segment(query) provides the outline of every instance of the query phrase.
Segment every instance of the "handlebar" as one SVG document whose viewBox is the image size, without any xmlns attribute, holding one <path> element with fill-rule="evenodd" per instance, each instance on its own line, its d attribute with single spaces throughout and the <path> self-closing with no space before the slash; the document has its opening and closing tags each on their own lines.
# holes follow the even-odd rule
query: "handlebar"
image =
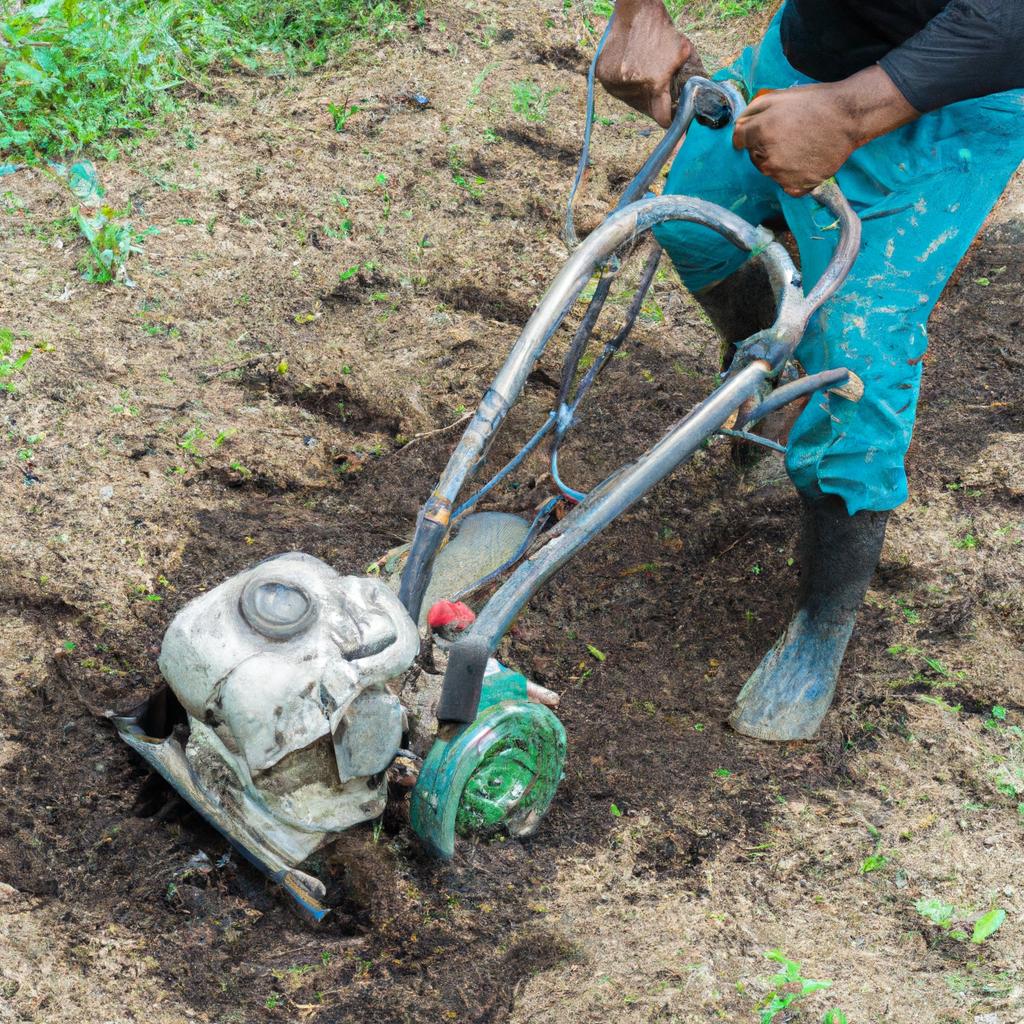
<svg viewBox="0 0 1024 1024">
<path fill-rule="evenodd" d="M 809 196 L 835 215 L 840 237 L 826 270 L 806 296 L 788 252 L 765 230 L 714 204 L 686 196 L 643 197 L 694 119 L 722 128 L 746 107 L 734 85 L 692 76 L 683 86 L 672 124 L 622 196 L 614 211 L 576 248 L 536 308 L 465 431 L 435 489 L 423 507 L 401 581 L 400 598 L 414 619 L 418 618 L 433 559 L 447 533 L 462 486 L 481 468 L 491 443 L 541 354 L 594 274 L 656 224 L 679 220 L 702 224 L 763 261 L 777 300 L 776 322 L 741 344 L 724 383 L 637 461 L 617 472 L 583 501 L 555 529 L 553 539 L 521 565 L 490 600 L 475 623 L 453 649 L 438 715 L 443 720 L 470 721 L 475 716 L 482 666 L 511 621 L 528 599 L 566 560 L 668 473 L 687 460 L 707 436 L 722 426 L 728 416 L 767 381 L 777 375 L 799 345 L 810 317 L 842 285 L 860 248 L 860 222 L 833 179 L 818 186 Z M 607 293 L 606 277 L 591 302 L 600 304 Z M 573 235 L 570 199 L 566 236 Z"/>
</svg>

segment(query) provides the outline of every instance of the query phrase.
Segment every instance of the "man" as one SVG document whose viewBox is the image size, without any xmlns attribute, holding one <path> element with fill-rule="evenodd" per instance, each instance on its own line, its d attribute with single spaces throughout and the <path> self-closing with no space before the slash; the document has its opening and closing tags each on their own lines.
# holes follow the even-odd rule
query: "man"
<svg viewBox="0 0 1024 1024">
<path fill-rule="evenodd" d="M 775 17 L 762 41 L 715 78 L 732 80 L 751 102 L 730 133 L 693 125 L 672 166 L 664 191 L 712 200 L 757 224 L 782 215 L 797 241 L 805 288 L 814 284 L 830 257 L 837 233 L 828 212 L 803 195 L 833 174 L 863 222 L 863 248 L 846 283 L 812 320 L 796 356 L 807 373 L 846 365 L 866 386 L 860 403 L 832 393 L 813 398 L 790 429 L 786 466 L 803 502 L 798 605 L 793 620 L 743 687 L 731 722 L 742 733 L 774 741 L 813 737 L 832 701 L 843 655 L 880 553 L 888 514 L 908 496 L 903 460 L 911 438 L 927 336 L 926 321 L 944 286 L 1024 156 L 1024 2 L 1020 0 L 790 0 Z M 665 126 L 670 122 L 673 85 L 702 68 L 691 42 L 676 31 L 660 0 L 620 0 L 596 73 L 607 90 Z M 729 344 L 759 330 L 755 293 L 764 274 L 758 265 L 707 228 L 670 222 L 654 232 L 690 289 Z"/>
</svg>

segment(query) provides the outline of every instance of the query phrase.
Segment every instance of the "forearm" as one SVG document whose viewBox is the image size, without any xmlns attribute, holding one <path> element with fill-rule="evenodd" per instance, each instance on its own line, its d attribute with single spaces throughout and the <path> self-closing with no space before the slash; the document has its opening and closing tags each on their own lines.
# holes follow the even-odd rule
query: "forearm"
<svg viewBox="0 0 1024 1024">
<path fill-rule="evenodd" d="M 847 133 L 852 150 L 918 118 L 921 114 L 907 100 L 883 68 L 876 64 L 842 81 L 827 86 L 832 90 L 836 113 Z"/>
<path fill-rule="evenodd" d="M 874 66 L 835 83 L 818 83 L 767 92 L 755 97 L 733 126 L 733 146 L 748 151 L 751 159 L 761 172 L 776 180 L 788 194 L 796 196 L 805 194 L 838 170 L 855 149 L 917 118 L 920 114 L 907 101 L 882 68 Z"/>
</svg>

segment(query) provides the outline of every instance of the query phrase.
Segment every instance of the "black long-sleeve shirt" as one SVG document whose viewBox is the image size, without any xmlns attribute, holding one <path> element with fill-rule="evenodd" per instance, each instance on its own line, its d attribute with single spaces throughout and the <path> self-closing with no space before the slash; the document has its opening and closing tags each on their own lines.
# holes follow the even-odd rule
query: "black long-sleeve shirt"
<svg viewBox="0 0 1024 1024">
<path fill-rule="evenodd" d="M 787 59 L 799 71 L 820 81 L 836 81 L 878 63 L 912 106 L 922 113 L 959 101 L 1024 86 L 1024 0 L 789 0 L 782 19 L 781 36 Z"/>
</svg>

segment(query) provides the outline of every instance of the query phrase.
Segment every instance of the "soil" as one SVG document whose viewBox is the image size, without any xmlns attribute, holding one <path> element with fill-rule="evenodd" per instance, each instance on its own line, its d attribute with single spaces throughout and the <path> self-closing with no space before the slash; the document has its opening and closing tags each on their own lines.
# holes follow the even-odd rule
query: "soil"
<svg viewBox="0 0 1024 1024">
<path fill-rule="evenodd" d="M 576 10 L 529 1 L 515 6 L 437 4 L 385 44 L 360 47 L 339 66 L 297 78 L 236 73 L 190 87 L 189 103 L 100 174 L 112 206 L 131 206 L 135 227 L 158 227 L 127 265 L 135 286 L 89 284 L 76 269 L 85 252 L 68 219 L 68 194 L 50 177 L 26 170 L 2 181 L 0 319 L 34 355 L 0 403 L 3 423 L 0 588 L 0 1020 L 42 1022 L 754 1021 L 772 987 L 775 947 L 833 986 L 794 1005 L 776 1020 L 817 1021 L 835 1005 L 852 1021 L 1008 1024 L 1024 1020 L 1024 812 L 1024 484 L 1023 183 L 1015 182 L 935 314 L 917 437 L 909 459 L 913 498 L 894 515 L 881 565 L 845 664 L 840 696 L 816 741 L 770 746 L 737 736 L 725 724 L 739 685 L 783 626 L 793 588 L 797 501 L 774 462 L 744 477 L 717 446 L 640 503 L 536 599 L 505 640 L 503 658 L 558 693 L 571 744 L 566 779 L 542 828 L 530 841 L 463 842 L 450 866 L 421 853 L 399 804 L 378 827 L 354 829 L 322 860 L 336 912 L 319 930 L 302 923 L 277 889 L 243 863 L 115 738 L 102 713 L 131 706 L 158 685 L 155 658 L 166 623 L 189 598 L 263 557 L 299 548 L 353 573 L 408 536 L 468 408 L 472 409 L 564 255 L 559 224 L 579 145 L 585 68 L 593 42 Z M 627 354 L 610 366 L 563 461 L 568 479 L 592 485 L 708 392 L 718 342 L 665 267 Z M 652 143 L 647 127 L 605 98 L 580 219 L 595 223 Z M 954 905 L 961 922 L 999 905 L 1007 923 L 981 946 L 958 939 L 914 910 L 925 897 Z M 728 20 L 708 14 L 692 30 L 714 67 L 759 33 L 765 16 Z M 550 405 L 560 337 L 496 453 L 512 453 Z M 540 462 L 492 506 L 521 512 L 537 499 Z M 512 108 L 513 83 L 528 81 L 543 91 L 533 122 Z M 327 102 L 360 107 L 339 134 Z"/>
</svg>

